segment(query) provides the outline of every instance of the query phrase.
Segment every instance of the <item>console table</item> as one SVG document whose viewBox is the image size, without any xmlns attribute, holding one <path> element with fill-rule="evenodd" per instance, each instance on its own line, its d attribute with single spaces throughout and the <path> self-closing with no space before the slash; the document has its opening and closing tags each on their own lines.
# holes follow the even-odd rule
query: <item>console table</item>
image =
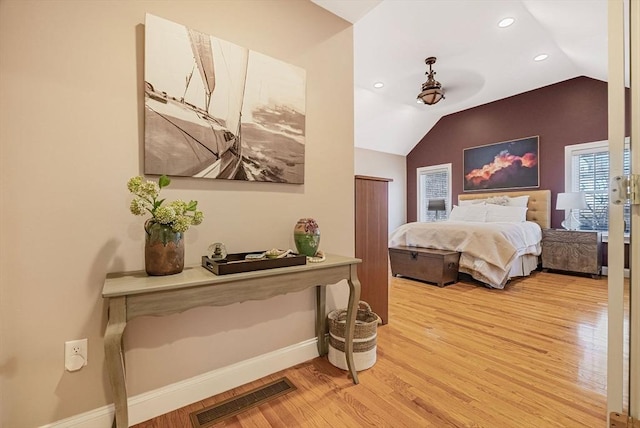
<svg viewBox="0 0 640 428">
<path fill-rule="evenodd" d="M 112 389 L 115 408 L 115 425 L 120 428 L 128 427 L 128 413 L 122 336 L 128 321 L 139 316 L 163 316 L 202 306 L 222 306 L 249 300 L 261 300 L 288 293 L 299 291 L 316 286 L 316 331 L 319 355 L 325 355 L 328 351 L 325 334 L 327 330 L 325 307 L 326 299 L 326 286 L 346 279 L 350 289 L 347 313 L 347 327 L 345 333 L 345 353 L 349 372 L 355 384 L 359 382 L 353 359 L 353 336 L 358 304 L 360 298 L 361 286 L 357 276 L 357 266 L 361 259 L 327 254 L 325 262 L 217 276 L 201 266 L 188 266 L 180 274 L 152 277 L 142 271 L 115 273 L 108 274 L 104 283 L 102 297 L 109 300 L 108 319 L 104 340 L 106 365 Z"/>
</svg>

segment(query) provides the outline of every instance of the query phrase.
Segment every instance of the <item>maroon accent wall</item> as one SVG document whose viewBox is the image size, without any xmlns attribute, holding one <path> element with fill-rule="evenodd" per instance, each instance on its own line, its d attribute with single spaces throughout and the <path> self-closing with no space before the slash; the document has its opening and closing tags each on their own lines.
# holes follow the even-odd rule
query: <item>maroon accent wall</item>
<svg viewBox="0 0 640 428">
<path fill-rule="evenodd" d="M 416 221 L 417 195 L 416 168 L 452 162 L 452 201 L 456 203 L 458 194 L 462 193 L 463 179 L 462 156 L 465 148 L 512 140 L 532 136 L 539 136 L 540 189 L 550 189 L 552 193 L 552 227 L 559 228 L 565 212 L 555 210 L 556 193 L 564 191 L 564 146 L 608 139 L 607 109 L 607 83 L 585 77 L 578 77 L 483 105 L 442 117 L 407 156 L 407 221 Z M 627 109 L 627 124 L 630 123 L 629 109 Z"/>
</svg>

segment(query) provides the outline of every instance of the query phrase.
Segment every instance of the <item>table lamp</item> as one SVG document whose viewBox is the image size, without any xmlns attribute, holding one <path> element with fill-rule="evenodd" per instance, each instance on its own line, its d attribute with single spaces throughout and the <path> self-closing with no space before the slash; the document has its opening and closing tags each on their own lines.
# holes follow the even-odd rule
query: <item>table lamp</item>
<svg viewBox="0 0 640 428">
<path fill-rule="evenodd" d="M 435 219 L 437 222 L 438 218 L 438 212 L 441 211 L 446 211 L 446 208 L 445 199 L 429 199 L 427 205 L 427 211 L 435 211 Z"/>
<path fill-rule="evenodd" d="M 587 209 L 589 208 L 587 204 L 584 192 L 567 192 L 565 193 L 557 193 L 556 210 L 565 210 L 565 220 L 561 222 L 562 227 L 568 230 L 578 230 L 580 227 L 580 222 L 576 216 L 574 210 L 578 209 Z M 570 211 L 567 216 L 566 211 Z"/>
</svg>

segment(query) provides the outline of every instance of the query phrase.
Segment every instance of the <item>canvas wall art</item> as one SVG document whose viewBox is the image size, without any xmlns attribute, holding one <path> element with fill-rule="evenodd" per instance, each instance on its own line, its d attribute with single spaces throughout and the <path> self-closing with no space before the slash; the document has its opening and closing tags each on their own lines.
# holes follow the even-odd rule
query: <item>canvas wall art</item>
<svg viewBox="0 0 640 428">
<path fill-rule="evenodd" d="M 306 72 L 301 68 L 156 16 L 147 13 L 145 25 L 145 135 L 144 147 L 146 174 L 302 184 L 304 181 Z"/>
<path fill-rule="evenodd" d="M 538 161 L 539 137 L 534 136 L 521 139 L 464 149 L 463 160 L 464 182 L 462 190 L 466 191 L 508 189 L 539 187 L 539 165 Z"/>
</svg>

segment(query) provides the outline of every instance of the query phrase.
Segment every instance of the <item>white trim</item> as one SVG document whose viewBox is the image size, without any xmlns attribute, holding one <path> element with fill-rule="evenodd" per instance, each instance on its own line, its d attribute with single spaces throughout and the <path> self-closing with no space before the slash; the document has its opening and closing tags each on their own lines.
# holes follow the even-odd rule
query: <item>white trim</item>
<svg viewBox="0 0 640 428">
<path fill-rule="evenodd" d="M 605 231 L 601 233 L 603 243 L 608 243 L 608 231 Z M 624 243 L 626 244 L 630 244 L 630 234 L 626 233 L 624 235 Z"/>
<path fill-rule="evenodd" d="M 565 146 L 564 150 L 565 152 L 565 192 L 572 192 L 579 191 L 579 189 L 573 186 L 574 178 L 577 173 L 572 161 L 572 157 L 584 154 L 595 153 L 606 151 L 609 152 L 609 144 L 608 140 L 600 140 L 602 141 L 574 144 Z M 625 150 L 630 149 L 630 138 L 625 136 L 624 145 Z"/>
<path fill-rule="evenodd" d="M 609 151 L 609 145 L 608 140 L 602 140 L 600 141 L 583 143 L 565 146 L 564 150 L 565 152 L 565 192 L 571 192 L 578 191 L 578 189 L 573 187 L 574 178 L 576 173 L 572 158 L 581 154 L 596 153 L 604 151 Z"/>
<path fill-rule="evenodd" d="M 612 269 L 608 272 L 607 285 L 607 384 L 607 425 L 609 425 L 609 415 L 613 412 L 623 412 L 624 369 L 625 365 L 624 350 L 625 346 L 624 331 L 624 311 L 623 244 L 623 205 L 610 204 L 609 209 L 609 229 L 608 266 Z M 618 154 L 624 151 L 625 127 L 625 64 L 624 5 L 622 1 L 608 1 L 608 81 L 607 85 L 608 107 L 608 139 L 611 152 Z M 609 166 L 609 178 L 622 174 L 622 156 L 611 156 Z"/>
<path fill-rule="evenodd" d="M 631 229 L 632 237 L 630 249 L 630 269 L 635 273 L 630 280 L 629 301 L 629 365 L 629 415 L 637 422 L 640 418 L 640 283 L 640 258 L 638 254 L 640 250 L 640 206 L 631 204 Z M 630 111 L 633 112 L 630 119 L 631 125 L 631 138 L 633 145 L 630 155 L 630 173 L 640 174 L 640 124 L 638 120 L 638 111 L 640 111 L 640 55 L 638 51 L 640 44 L 640 1 L 627 1 L 629 8 L 629 24 L 630 38 L 628 51 L 630 59 Z"/>
<path fill-rule="evenodd" d="M 313 338 L 299 343 L 228 366 L 218 369 L 151 391 L 128 398 L 129 414 L 129 424 L 134 425 L 193 403 L 264 377 L 271 374 L 310 360 L 318 356 L 317 339 Z M 114 406 L 111 404 L 40 427 L 42 428 L 111 428 L 114 415 Z"/>
<path fill-rule="evenodd" d="M 608 266 L 603 266 L 602 269 L 602 275 L 604 276 L 608 276 Z M 623 273 L 624 271 L 624 276 L 625 278 L 629 278 L 630 276 L 630 269 L 626 268 L 624 268 Z"/>
</svg>

